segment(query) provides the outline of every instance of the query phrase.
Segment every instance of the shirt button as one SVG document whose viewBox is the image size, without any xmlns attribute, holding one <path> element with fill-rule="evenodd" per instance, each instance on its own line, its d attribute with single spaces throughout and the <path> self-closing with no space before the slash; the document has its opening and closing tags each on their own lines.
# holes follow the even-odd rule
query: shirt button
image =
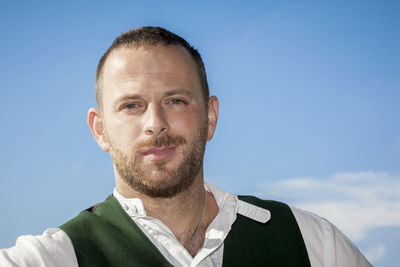
<svg viewBox="0 0 400 267">
<path fill-rule="evenodd" d="M 136 214 L 137 214 L 138 211 L 136 207 L 132 207 L 132 212 Z"/>
<path fill-rule="evenodd" d="M 125 204 L 124 203 L 123 207 L 127 212 L 129 209 L 129 207 Z"/>
</svg>

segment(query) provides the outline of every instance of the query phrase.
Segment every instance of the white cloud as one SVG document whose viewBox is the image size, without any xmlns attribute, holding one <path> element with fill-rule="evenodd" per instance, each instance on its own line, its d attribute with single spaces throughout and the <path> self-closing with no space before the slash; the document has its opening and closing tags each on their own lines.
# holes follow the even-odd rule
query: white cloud
<svg viewBox="0 0 400 267">
<path fill-rule="evenodd" d="M 366 258 L 368 258 L 371 263 L 375 263 L 380 260 L 384 256 L 386 252 L 386 248 L 384 244 L 378 244 L 378 245 L 371 248 L 367 250 L 365 254 Z"/>
<path fill-rule="evenodd" d="M 338 173 L 321 179 L 305 177 L 282 180 L 274 183 L 266 183 L 262 185 L 262 191 L 259 195 L 264 197 L 286 201 L 291 204 L 317 214 L 326 218 L 339 227 L 348 237 L 354 241 L 359 241 L 365 239 L 369 230 L 379 227 L 394 226 L 400 226 L 400 176 L 396 176 L 383 172 L 359 172 L 357 173 Z"/>
</svg>

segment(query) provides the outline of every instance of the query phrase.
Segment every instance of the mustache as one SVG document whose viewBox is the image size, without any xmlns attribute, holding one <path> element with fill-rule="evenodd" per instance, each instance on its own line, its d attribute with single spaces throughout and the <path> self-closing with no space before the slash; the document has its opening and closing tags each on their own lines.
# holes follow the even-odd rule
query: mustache
<svg viewBox="0 0 400 267">
<path fill-rule="evenodd" d="M 137 151 L 141 153 L 154 148 L 167 147 L 172 147 L 185 144 L 187 142 L 185 138 L 181 136 L 172 137 L 168 135 L 161 135 L 163 136 L 158 136 L 154 137 L 151 139 L 138 143 L 135 147 L 135 151 Z"/>
</svg>

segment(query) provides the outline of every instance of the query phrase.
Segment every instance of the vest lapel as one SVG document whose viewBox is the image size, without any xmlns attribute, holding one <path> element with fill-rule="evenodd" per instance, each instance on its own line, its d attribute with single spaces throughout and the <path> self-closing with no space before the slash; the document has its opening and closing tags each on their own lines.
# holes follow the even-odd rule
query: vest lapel
<svg viewBox="0 0 400 267">
<path fill-rule="evenodd" d="M 75 218 L 60 227 L 65 231 L 72 241 L 78 261 L 79 266 L 172 266 L 163 256 L 160 252 L 140 229 L 125 212 L 118 202 L 112 195 L 104 202 L 90 209 L 83 211 Z"/>
</svg>

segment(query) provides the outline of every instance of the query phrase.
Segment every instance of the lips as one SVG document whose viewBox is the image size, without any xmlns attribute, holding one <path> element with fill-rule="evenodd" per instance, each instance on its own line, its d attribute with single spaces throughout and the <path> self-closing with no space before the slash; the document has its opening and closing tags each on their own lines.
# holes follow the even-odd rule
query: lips
<svg viewBox="0 0 400 267">
<path fill-rule="evenodd" d="M 148 158 L 153 161 L 161 160 L 166 159 L 174 153 L 177 147 L 178 146 L 173 146 L 175 147 L 158 147 L 150 149 L 140 153 L 141 156 Z"/>
</svg>

